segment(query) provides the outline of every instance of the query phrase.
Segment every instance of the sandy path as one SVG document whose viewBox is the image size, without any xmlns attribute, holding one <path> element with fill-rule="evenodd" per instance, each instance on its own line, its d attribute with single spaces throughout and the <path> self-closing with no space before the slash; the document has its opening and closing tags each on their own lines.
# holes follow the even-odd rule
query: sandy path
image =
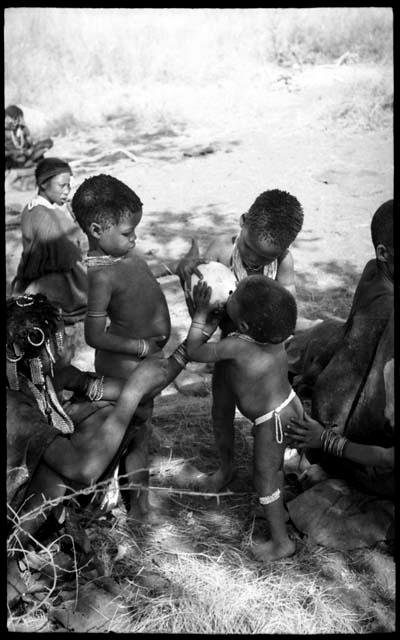
<svg viewBox="0 0 400 640">
<path fill-rule="evenodd" d="M 373 131 L 362 131 L 340 127 L 325 117 L 334 96 L 353 69 L 314 69 L 292 77 L 288 86 L 280 81 L 268 94 L 267 106 L 261 117 L 246 121 L 238 118 L 236 127 L 228 122 L 215 122 L 213 126 L 188 129 L 154 137 L 132 129 L 128 121 L 119 120 L 86 133 L 56 138 L 52 154 L 70 158 L 87 157 L 86 165 L 75 168 L 75 187 L 87 176 L 102 172 L 111 174 L 126 182 L 138 193 L 144 204 L 144 215 L 138 231 L 138 246 L 152 257 L 163 260 L 182 256 L 189 247 L 191 237 L 196 236 L 202 249 L 216 233 L 237 232 L 239 215 L 248 208 L 260 192 L 273 188 L 285 189 L 295 195 L 303 205 L 305 216 L 304 227 L 293 246 L 300 310 L 311 317 L 324 316 L 325 312 L 345 315 L 356 283 L 365 262 L 373 256 L 369 226 L 375 209 L 393 195 L 393 136 L 390 128 Z M 177 336 L 184 333 L 188 318 L 176 278 L 164 278 L 162 283 L 167 295 Z M 13 277 L 20 252 L 19 228 L 14 228 L 6 232 L 7 284 Z M 99 150 L 111 150 L 121 146 L 121 125 L 129 149 L 139 157 L 137 164 L 120 154 L 89 163 Z M 32 194 L 9 190 L 6 194 L 6 206 L 19 210 Z M 201 149 L 207 150 L 204 155 L 198 155 Z"/>
</svg>

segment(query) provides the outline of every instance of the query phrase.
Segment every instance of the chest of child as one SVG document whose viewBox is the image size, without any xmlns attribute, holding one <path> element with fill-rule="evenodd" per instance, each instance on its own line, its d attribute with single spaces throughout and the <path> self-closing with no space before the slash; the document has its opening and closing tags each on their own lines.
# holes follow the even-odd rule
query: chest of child
<svg viewBox="0 0 400 640">
<path fill-rule="evenodd" d="M 127 326 L 146 324 L 150 327 L 162 324 L 169 323 L 169 313 L 165 296 L 158 282 L 151 272 L 147 265 L 137 261 L 123 260 L 113 266 L 112 283 L 112 292 L 108 311 L 111 320 Z"/>
</svg>

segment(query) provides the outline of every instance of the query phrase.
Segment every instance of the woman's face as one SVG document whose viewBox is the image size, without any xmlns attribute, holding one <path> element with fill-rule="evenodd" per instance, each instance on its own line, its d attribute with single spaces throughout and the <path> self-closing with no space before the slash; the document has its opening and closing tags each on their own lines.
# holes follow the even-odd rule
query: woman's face
<svg viewBox="0 0 400 640">
<path fill-rule="evenodd" d="M 56 204 L 60 206 L 66 203 L 71 188 L 70 183 L 71 176 L 69 172 L 64 172 L 49 179 L 40 186 L 39 193 L 44 197 L 52 204 Z"/>
</svg>

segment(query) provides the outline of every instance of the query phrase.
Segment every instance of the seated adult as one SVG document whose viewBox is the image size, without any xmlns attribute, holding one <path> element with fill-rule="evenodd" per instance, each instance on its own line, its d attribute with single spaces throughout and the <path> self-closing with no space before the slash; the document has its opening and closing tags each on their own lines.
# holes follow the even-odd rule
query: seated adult
<svg viewBox="0 0 400 640">
<path fill-rule="evenodd" d="M 184 346 L 180 345 L 168 359 L 145 359 L 127 381 L 98 376 L 88 372 L 83 372 L 70 364 L 74 353 L 71 337 L 66 333 L 60 311 L 41 294 L 12 298 L 7 301 L 7 341 L 6 345 L 7 385 L 7 500 L 10 533 L 15 532 L 22 551 L 45 519 L 44 509 L 31 516 L 47 500 L 63 497 L 67 491 L 66 486 L 79 489 L 111 476 L 128 446 L 136 438 L 147 417 L 146 407 L 141 405 L 160 391 L 180 372 L 187 362 Z M 63 390 L 73 391 L 72 399 L 63 402 L 62 395 Z M 12 575 L 16 573 L 15 559 L 10 563 Z"/>
<path fill-rule="evenodd" d="M 335 428 L 335 432 L 360 445 L 369 445 L 386 448 L 393 447 L 393 431 L 385 417 L 385 402 L 384 367 L 394 357 L 394 314 L 393 291 L 394 248 L 393 243 L 393 199 L 382 204 L 375 213 L 371 223 L 371 234 L 375 252 L 375 259 L 369 261 L 365 267 L 355 293 L 347 322 L 335 326 L 328 344 L 323 344 L 323 323 L 310 332 L 308 341 L 301 335 L 303 351 L 302 369 L 299 378 L 302 383 L 306 382 L 311 389 L 311 416 L 326 428 Z M 385 496 L 393 496 L 393 470 L 372 465 L 365 467 L 353 459 L 335 456 L 327 449 L 306 449 L 306 454 L 310 462 L 320 464 L 332 477 L 343 477 L 362 490 Z M 297 349 L 295 336 L 288 350 L 289 354 Z M 297 387 L 300 393 L 301 384 Z"/>
</svg>

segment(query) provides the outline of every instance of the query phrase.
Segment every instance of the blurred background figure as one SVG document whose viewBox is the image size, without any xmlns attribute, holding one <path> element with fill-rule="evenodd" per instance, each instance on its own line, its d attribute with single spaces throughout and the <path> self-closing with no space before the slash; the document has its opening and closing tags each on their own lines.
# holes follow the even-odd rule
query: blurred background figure
<svg viewBox="0 0 400 640">
<path fill-rule="evenodd" d="M 45 152 L 53 146 L 53 142 L 51 138 L 40 140 L 33 142 L 30 132 L 25 123 L 24 116 L 22 109 L 16 105 L 9 105 L 5 110 L 5 167 L 7 176 L 10 183 L 14 182 L 21 178 L 29 177 L 34 175 L 34 169 L 36 165 L 44 156 Z M 21 181 L 21 187 L 25 183 Z"/>
</svg>

